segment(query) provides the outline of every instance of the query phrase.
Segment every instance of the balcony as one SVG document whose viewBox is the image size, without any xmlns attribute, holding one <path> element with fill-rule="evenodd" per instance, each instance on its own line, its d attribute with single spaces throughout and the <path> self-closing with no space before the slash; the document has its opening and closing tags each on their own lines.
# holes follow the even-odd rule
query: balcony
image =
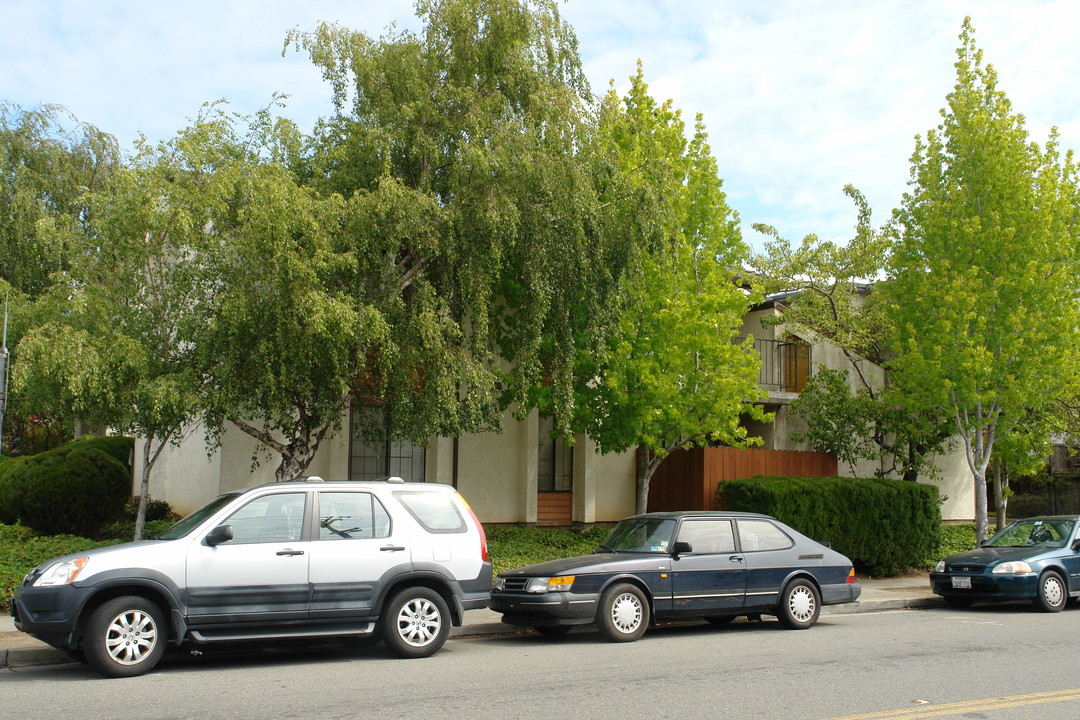
<svg viewBox="0 0 1080 720">
<path fill-rule="evenodd" d="M 754 339 L 754 345 L 758 352 L 761 363 L 758 382 L 761 387 L 772 392 L 800 393 L 812 373 L 812 351 L 810 345 L 800 340 L 788 340 Z"/>
</svg>

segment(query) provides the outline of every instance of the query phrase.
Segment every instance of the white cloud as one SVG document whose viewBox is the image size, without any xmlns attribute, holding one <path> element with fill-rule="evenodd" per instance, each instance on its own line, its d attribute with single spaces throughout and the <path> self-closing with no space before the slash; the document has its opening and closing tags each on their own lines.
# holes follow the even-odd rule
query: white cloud
<svg viewBox="0 0 1080 720">
<path fill-rule="evenodd" d="M 595 92 L 602 94 L 611 78 L 623 88 L 640 58 L 654 96 L 674 99 L 688 123 L 702 111 L 732 206 L 741 213 L 748 240 L 761 241 L 748 223 L 765 221 L 793 240 L 811 231 L 837 241 L 849 238 L 856 213 L 841 188 L 850 182 L 865 192 L 879 221 L 885 220 L 905 188 L 914 136 L 936 125 L 954 79 L 952 66 L 963 16 L 972 15 L 979 46 L 999 73 L 1001 86 L 1027 118 L 1034 139 L 1043 140 L 1051 125 L 1059 125 L 1065 147 L 1080 146 L 1080 98 L 1071 87 L 1080 70 L 1080 49 L 1073 32 L 1080 24 L 1080 4 L 1070 0 L 673 0 L 571 0 L 559 9 L 577 30 L 586 71 Z M 322 19 L 380 36 L 390 22 L 417 29 L 411 0 L 352 2 L 265 0 L 144 3 L 76 0 L 0 1 L 0 26 L 7 28 L 0 50 L 0 98 L 28 106 L 49 102 L 66 105 L 80 118 L 118 135 L 126 145 L 141 131 L 153 140 L 166 139 L 196 115 L 202 103 L 227 97 L 240 112 L 253 112 L 268 103 L 276 90 L 292 95 L 286 113 L 306 125 L 329 110 L 329 89 L 302 53 L 280 54 L 285 34 L 292 27 L 311 28 Z"/>
</svg>

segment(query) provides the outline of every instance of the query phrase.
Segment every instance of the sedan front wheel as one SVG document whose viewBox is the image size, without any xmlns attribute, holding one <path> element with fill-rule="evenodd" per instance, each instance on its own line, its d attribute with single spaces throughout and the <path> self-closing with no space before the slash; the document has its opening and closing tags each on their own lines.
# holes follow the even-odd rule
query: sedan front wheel
<svg viewBox="0 0 1080 720">
<path fill-rule="evenodd" d="M 1068 599 L 1068 592 L 1063 577 L 1054 571 L 1047 571 L 1039 578 L 1037 595 L 1035 605 L 1045 612 L 1059 612 L 1064 608 Z"/>
<path fill-rule="evenodd" d="M 629 642 L 637 640 L 645 633 L 650 621 L 650 610 L 647 598 L 640 588 L 627 582 L 609 587 L 601 596 L 596 621 L 601 635 L 607 640 L 614 642 Z"/>
</svg>

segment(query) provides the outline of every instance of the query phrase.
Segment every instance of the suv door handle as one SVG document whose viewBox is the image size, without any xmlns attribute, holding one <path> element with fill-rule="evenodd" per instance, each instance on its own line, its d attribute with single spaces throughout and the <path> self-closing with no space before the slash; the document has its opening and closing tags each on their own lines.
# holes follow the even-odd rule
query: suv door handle
<svg viewBox="0 0 1080 720">
<path fill-rule="evenodd" d="M 404 551 L 406 548 L 402 546 L 387 545 L 380 548 L 381 551 Z"/>
<path fill-rule="evenodd" d="M 741 563 L 744 562 L 744 557 L 740 555 L 733 555 L 729 557 L 729 561 L 737 562 Z"/>
<path fill-rule="evenodd" d="M 284 550 L 277 551 L 276 555 L 281 556 L 296 556 L 305 554 L 303 550 L 283 549 Z"/>
</svg>

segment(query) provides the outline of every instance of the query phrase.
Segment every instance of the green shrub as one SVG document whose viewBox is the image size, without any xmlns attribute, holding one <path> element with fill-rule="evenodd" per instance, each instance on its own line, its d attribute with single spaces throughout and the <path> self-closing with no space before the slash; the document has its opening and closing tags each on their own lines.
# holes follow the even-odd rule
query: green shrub
<svg viewBox="0 0 1080 720">
<path fill-rule="evenodd" d="M 2 457 L 0 461 L 0 523 L 13 524 L 17 521 L 18 517 L 14 502 L 14 491 L 10 489 L 7 480 L 7 476 L 24 461 L 24 457 Z"/>
<path fill-rule="evenodd" d="M 848 556 L 860 569 L 872 575 L 892 575 L 917 567 L 925 567 L 939 548 L 941 520 L 937 488 L 932 485 L 895 480 L 878 479 L 757 477 L 741 480 L 723 481 L 718 488 L 718 497 L 731 510 L 758 512 L 773 516 L 807 536 L 829 543 L 832 548 Z"/>
<path fill-rule="evenodd" d="M 585 532 L 580 532 L 564 528 L 533 528 L 513 526 L 490 525 L 485 527 L 489 548 L 489 554 L 495 574 L 511 568 L 572 556 L 592 553 L 611 531 L 609 527 L 597 527 Z"/>
<path fill-rule="evenodd" d="M 74 447 L 64 446 L 28 458 L 6 475 L 5 492 L 11 503 L 11 508 L 22 523 L 43 534 L 68 533 L 91 537 L 107 524 L 117 519 L 130 495 L 131 482 L 129 470 L 112 456 L 97 447 L 84 445 Z"/>
<path fill-rule="evenodd" d="M 115 541 L 101 542 L 69 535 L 40 535 L 29 528 L 19 525 L 0 524 L 0 605 L 6 608 L 8 601 L 25 575 L 39 565 L 53 558 L 101 546 L 115 543 Z"/>
<path fill-rule="evenodd" d="M 56 449 L 96 448 L 105 452 L 131 471 L 131 456 L 134 446 L 133 438 L 122 436 L 83 436 L 70 441 Z"/>
</svg>

